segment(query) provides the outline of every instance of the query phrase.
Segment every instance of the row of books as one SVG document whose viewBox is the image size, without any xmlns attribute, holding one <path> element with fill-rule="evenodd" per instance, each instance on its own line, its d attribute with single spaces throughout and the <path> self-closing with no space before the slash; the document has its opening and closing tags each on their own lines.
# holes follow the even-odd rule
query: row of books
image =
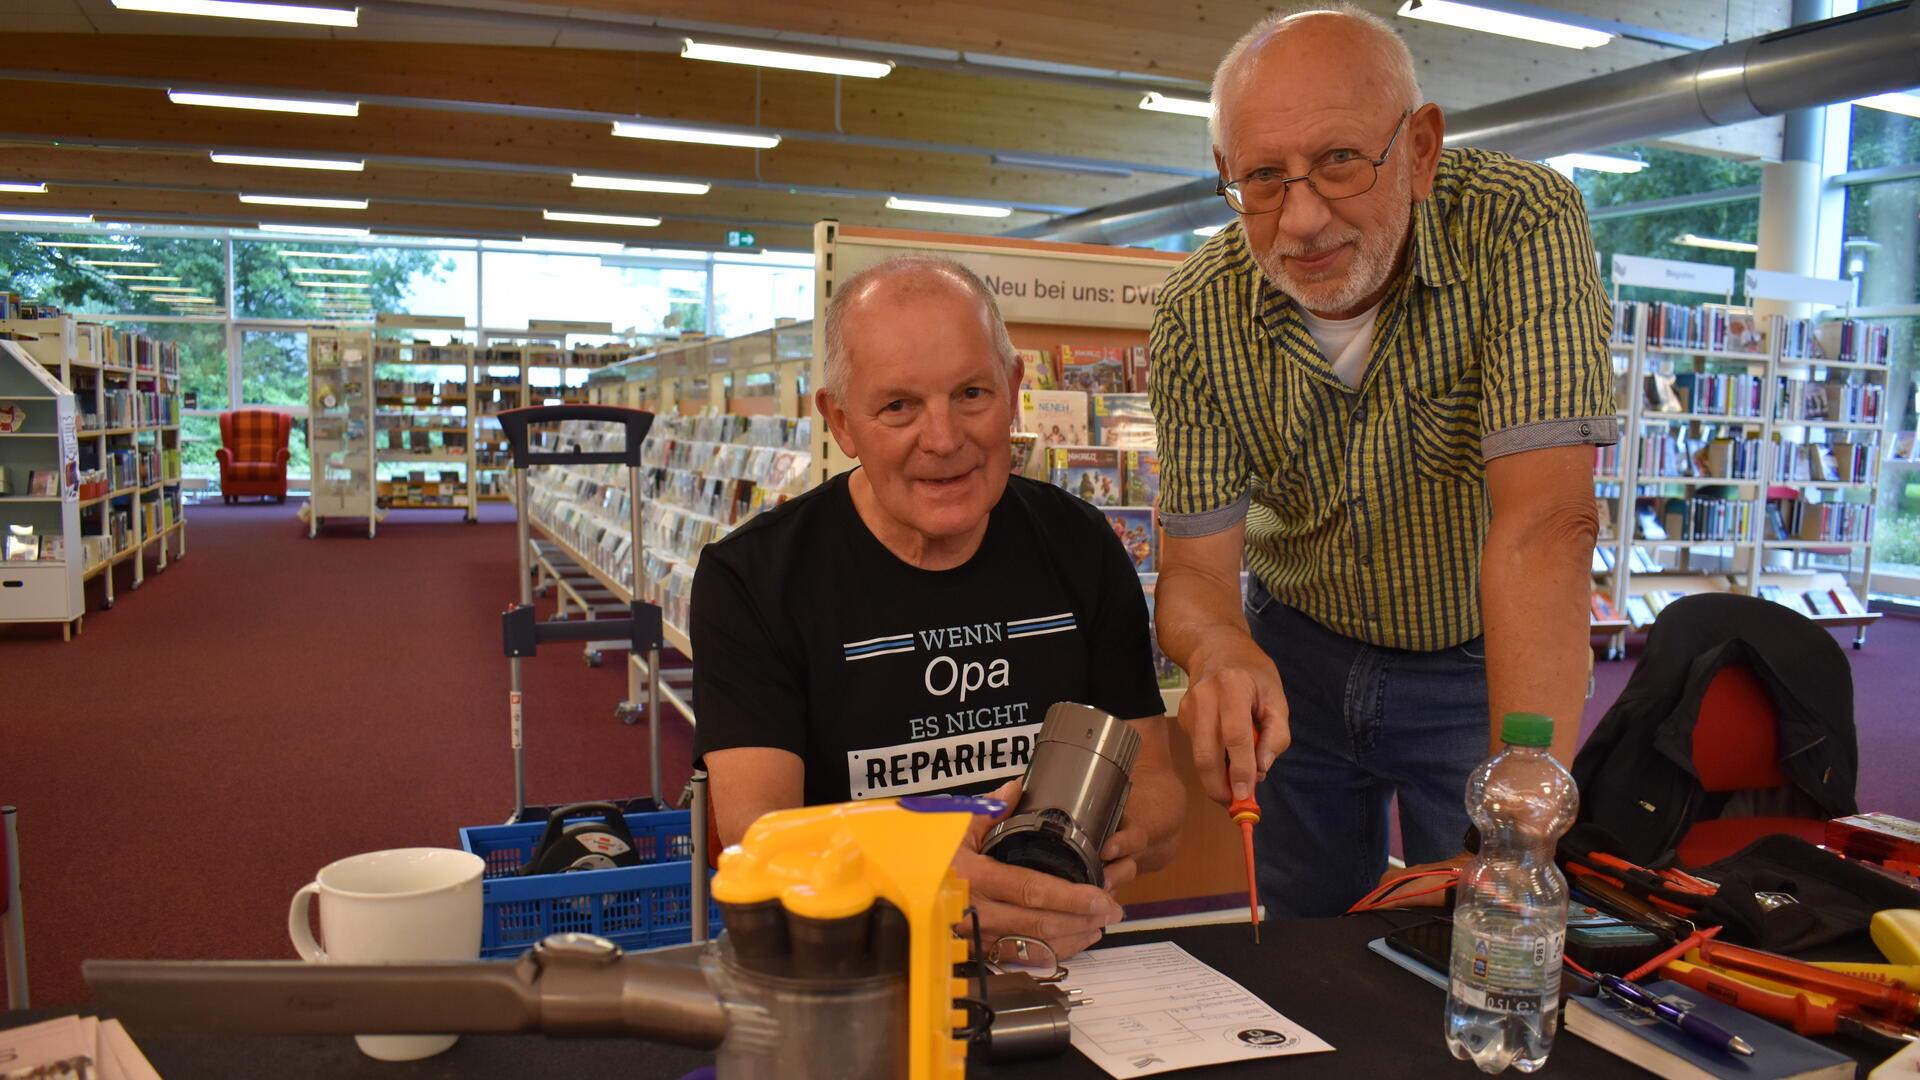
<svg viewBox="0 0 1920 1080">
<path fill-rule="evenodd" d="M 117 491 L 138 486 L 139 468 L 136 452 L 132 449 L 110 450 L 105 455 L 104 463 L 108 473 L 110 490 Z"/>
<path fill-rule="evenodd" d="M 1097 506 L 1106 507 L 1151 507 L 1156 505 L 1160 486 L 1160 469 L 1157 451 L 1150 450 L 1121 450 L 1104 447 L 1054 447 L 1047 450 L 1047 477 L 1050 482 Z"/>
<path fill-rule="evenodd" d="M 397 429 L 383 429 L 375 444 L 377 450 L 426 454 L 464 455 L 467 448 L 467 433 L 464 428 L 410 427 Z"/>
<path fill-rule="evenodd" d="M 124 331 L 115 333 L 108 341 L 111 352 L 106 361 L 110 366 L 124 367 L 143 372 L 152 372 L 167 376 L 176 376 L 179 369 L 179 346 L 177 342 L 164 341 L 136 332 Z"/>
<path fill-rule="evenodd" d="M 1762 352 L 1764 345 L 1755 318 L 1749 311 L 1718 305 L 1690 305 L 1657 302 L 1645 304 L 1647 341 L 1657 347 L 1732 352 Z M 1629 306 L 1624 317 L 1628 325 L 1628 336 L 1632 333 L 1633 309 Z M 1620 326 L 1623 316 L 1621 303 L 1615 302 L 1616 327 Z"/>
<path fill-rule="evenodd" d="M 473 347 L 462 344 L 439 345 L 422 341 L 407 342 L 387 341 L 377 341 L 374 346 L 376 363 L 394 363 L 407 362 L 431 364 L 464 365 L 473 357 Z"/>
<path fill-rule="evenodd" d="M 1020 406 L 1020 431 L 1036 434 L 1042 447 L 1095 445 L 1123 449 L 1157 449 L 1157 440 L 1149 400 L 1145 393 L 1087 394 L 1076 390 L 1022 390 Z"/>
<path fill-rule="evenodd" d="M 1790 590 L 1778 585 L 1761 585 L 1757 593 L 1763 598 L 1790 608 L 1803 615 L 1819 616 L 1859 615 L 1868 613 L 1868 608 L 1846 584 L 1840 584 L 1830 589 Z"/>
<path fill-rule="evenodd" d="M 1647 431 L 1640 438 L 1638 446 L 1638 476 L 1645 477 L 1757 479 L 1761 476 L 1762 440 L 1741 438 L 1693 439 Z"/>
<path fill-rule="evenodd" d="M 1808 328 L 1808 320 L 1788 320 L 1789 330 L 1783 342 L 1782 357 L 1786 359 L 1807 360 L 1823 359 L 1849 363 L 1889 364 L 1891 356 L 1892 328 L 1885 323 L 1871 323 L 1855 319 L 1821 321 Z"/>
<path fill-rule="evenodd" d="M 1877 441 L 1870 440 L 1861 442 L 1837 441 L 1828 444 L 1782 441 L 1778 444 L 1773 479 L 1780 482 L 1811 481 L 1870 484 L 1874 482 L 1878 471 Z"/>
<path fill-rule="evenodd" d="M 1781 377 L 1775 403 L 1775 419 L 1829 420 L 1848 423 L 1879 423 L 1887 389 L 1883 384 L 1829 383 Z"/>
<path fill-rule="evenodd" d="M 430 479 L 424 471 L 414 470 L 406 476 L 376 482 L 376 494 L 379 505 L 407 504 L 414 506 L 439 507 L 464 507 L 468 505 L 466 485 L 456 472 L 439 472 Z"/>
<path fill-rule="evenodd" d="M 1649 373 L 1644 377 L 1645 405 L 1650 411 L 1738 417 L 1759 417 L 1762 412 L 1763 377 L 1748 375 L 1684 372 L 1671 373 Z"/>
<path fill-rule="evenodd" d="M 176 426 L 180 423 L 180 399 L 177 394 L 118 389 L 106 389 L 99 394 L 98 408 L 89 408 L 95 404 L 89 395 L 81 395 L 78 428 L 83 431 L 95 431 L 114 428 Z"/>
<path fill-rule="evenodd" d="M 63 315 L 64 311 L 57 305 L 49 302 L 25 299 L 21 294 L 0 290 L 0 320 L 31 320 L 57 318 Z"/>
<path fill-rule="evenodd" d="M 1068 390 L 1086 393 L 1144 393 L 1148 390 L 1150 368 L 1147 348 L 1143 345 L 1124 347 L 1080 346 L 1062 343 L 1054 353 L 1036 349 L 1018 349 L 1023 364 L 1022 388 L 1039 390 Z"/>
<path fill-rule="evenodd" d="M 1871 540 L 1875 509 L 1871 504 L 1853 503 L 1818 503 L 1805 499 L 1783 499 L 1768 500 L 1767 538 L 1774 540 L 1861 542 Z"/>
<path fill-rule="evenodd" d="M 1742 542 L 1748 537 L 1751 525 L 1753 505 L 1751 500 L 1695 496 L 1660 500 L 1639 500 L 1635 512 L 1635 537 L 1641 541 L 1706 542 Z"/>
<path fill-rule="evenodd" d="M 381 378 L 376 380 L 375 389 L 376 396 L 455 398 L 465 400 L 468 390 L 467 383 L 429 379 Z"/>
<path fill-rule="evenodd" d="M 567 349 L 552 345 L 498 345 L 474 351 L 475 363 L 518 366 L 522 364 L 537 367 L 569 367 L 596 368 L 623 361 L 633 354 L 633 350 L 623 346 L 578 347 Z"/>
<path fill-rule="evenodd" d="M 175 501 L 176 496 L 143 501 L 138 505 L 142 523 L 142 536 L 152 537 L 169 528 L 179 519 L 179 511 Z"/>
<path fill-rule="evenodd" d="M 1631 545 L 1628 549 L 1629 570 L 1633 574 L 1651 574 L 1661 572 L 1662 568 L 1645 549 Z M 1592 562 L 1592 572 L 1596 574 L 1608 573 L 1614 570 L 1618 561 L 1618 552 L 1613 546 L 1595 547 Z"/>
<path fill-rule="evenodd" d="M 0 560 L 11 562 L 27 562 L 38 561 L 59 562 L 65 559 L 65 541 L 61 533 L 37 533 L 32 526 L 15 524 L 7 526 L 3 540 L 0 544 Z"/>
</svg>

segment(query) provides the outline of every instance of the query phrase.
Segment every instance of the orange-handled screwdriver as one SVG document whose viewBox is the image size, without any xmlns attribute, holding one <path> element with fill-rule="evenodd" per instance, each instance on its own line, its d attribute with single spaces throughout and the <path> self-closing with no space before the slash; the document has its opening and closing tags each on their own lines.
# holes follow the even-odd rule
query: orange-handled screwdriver
<svg viewBox="0 0 1920 1080">
<path fill-rule="evenodd" d="M 1249 898 L 1249 914 L 1253 929 L 1255 944 L 1259 943 L 1260 930 L 1256 867 L 1253 843 L 1253 829 L 1260 819 L 1260 809 L 1254 797 L 1250 795 L 1244 798 L 1236 799 L 1228 806 L 1229 815 L 1240 827 L 1243 840 Z"/>
</svg>

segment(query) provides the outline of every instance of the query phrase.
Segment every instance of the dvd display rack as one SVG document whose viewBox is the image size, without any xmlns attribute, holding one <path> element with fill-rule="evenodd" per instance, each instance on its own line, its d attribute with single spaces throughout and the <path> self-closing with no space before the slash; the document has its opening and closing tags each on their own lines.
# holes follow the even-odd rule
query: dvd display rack
<svg viewBox="0 0 1920 1080">
<path fill-rule="evenodd" d="M 309 371 L 309 443 L 312 463 L 311 496 L 307 507 L 309 538 L 314 538 L 327 521 L 342 519 L 365 519 L 368 538 L 376 536 L 379 512 L 376 505 L 374 433 L 375 425 L 371 336 L 364 330 L 314 327 L 308 331 Z"/>
<path fill-rule="evenodd" d="M 468 523 L 476 520 L 476 466 L 472 435 L 475 398 L 474 347 L 464 342 L 375 338 L 374 343 L 374 441 L 376 496 L 378 510 L 460 510 Z M 382 329 L 396 326 L 391 322 L 382 322 Z"/>
<path fill-rule="evenodd" d="M 1622 434 L 1620 445 L 1596 450 L 1595 491 L 1602 518 L 1602 542 L 1594 554 L 1596 632 L 1610 632 L 1609 656 L 1622 656 L 1626 633 L 1645 630 L 1666 604 L 1681 596 L 1702 591 L 1736 591 L 1780 602 L 1824 625 L 1856 627 L 1855 647 L 1864 645 L 1867 626 L 1880 617 L 1864 605 L 1871 579 L 1872 517 L 1886 445 L 1888 344 L 1884 329 L 1843 316 L 1817 320 L 1755 315 L 1740 307 L 1615 301 L 1613 346 L 1626 365 L 1617 382 Z M 1847 557 L 1845 571 L 1798 565 L 1807 556 Z M 1612 626 L 1600 625 L 1601 613 L 1614 615 Z"/>
<path fill-rule="evenodd" d="M 0 339 L 0 623 L 60 623 L 64 641 L 84 627 L 83 562 L 79 508 L 79 454 L 75 394 L 15 342 Z"/>
<path fill-rule="evenodd" d="M 129 588 L 138 590 L 147 578 L 147 557 L 152 554 L 156 573 L 187 554 L 186 527 L 181 490 L 180 374 L 178 344 L 100 324 L 80 322 L 50 305 L 24 305 L 17 318 L 0 321 L 0 336 L 9 337 L 74 395 L 76 408 L 78 535 L 82 582 L 102 581 L 103 607 L 111 609 L 117 601 L 116 568 L 130 566 Z"/>
<path fill-rule="evenodd" d="M 587 402 L 590 398 L 588 382 L 593 373 L 628 359 L 634 350 L 618 344 L 567 348 L 560 337 L 545 338 L 531 336 L 492 341 L 475 354 L 473 439 L 476 497 L 481 501 L 506 501 L 509 497 L 509 454 L 496 417 L 500 411 L 531 405 Z"/>
</svg>

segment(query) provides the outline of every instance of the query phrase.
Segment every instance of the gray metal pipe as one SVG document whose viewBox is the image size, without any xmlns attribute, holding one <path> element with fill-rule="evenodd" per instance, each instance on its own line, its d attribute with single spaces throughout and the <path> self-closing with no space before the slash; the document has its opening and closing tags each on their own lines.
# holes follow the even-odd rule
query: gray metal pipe
<svg viewBox="0 0 1920 1080">
<path fill-rule="evenodd" d="M 1908 0 L 1696 52 L 1456 113 L 1448 118 L 1447 144 L 1503 151 L 1532 159 L 1726 125 L 1911 87 L 1920 81 L 1920 5 Z M 1200 181 L 1021 229 L 1017 234 L 1033 238 L 1125 245 L 1232 219 L 1223 201 L 1212 193 L 1212 181 Z"/>
</svg>

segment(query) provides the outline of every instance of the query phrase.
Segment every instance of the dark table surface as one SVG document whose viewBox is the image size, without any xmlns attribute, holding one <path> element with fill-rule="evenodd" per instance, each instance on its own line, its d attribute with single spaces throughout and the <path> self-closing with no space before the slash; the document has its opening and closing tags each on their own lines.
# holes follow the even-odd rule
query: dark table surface
<svg viewBox="0 0 1920 1080">
<path fill-rule="evenodd" d="M 1256 948 L 1245 923 L 1111 935 L 1105 944 L 1117 946 L 1169 939 L 1261 997 L 1283 1014 L 1336 1047 L 1334 1052 L 1214 1066 L 1199 1073 L 1212 1080 L 1247 1077 L 1425 1078 L 1440 1075 L 1468 1078 L 1480 1075 L 1470 1064 L 1452 1059 L 1441 1035 L 1444 992 L 1365 949 L 1368 941 L 1424 916 L 1385 912 L 1339 919 L 1269 922 Z M 565 1077 L 575 1080 L 674 1079 L 712 1061 L 710 1053 L 620 1039 L 549 1039 L 538 1036 L 465 1036 L 448 1052 L 417 1063 L 381 1063 L 363 1056 L 349 1037 L 183 1036 L 142 1035 L 134 1030 L 137 1043 L 166 1080 L 241 1078 L 492 1078 Z M 1650 1075 L 1564 1031 L 1556 1040 L 1546 1072 L 1563 1077 L 1645 1077 Z M 974 1066 L 969 1075 L 986 1079 L 1096 1080 L 1107 1075 L 1076 1051 L 1062 1056 L 994 1067 Z M 1 1028 L 73 1010 L 39 1010 L 0 1016 Z M 1872 1047 L 1836 1042 L 1835 1048 L 1875 1063 L 1886 1055 Z"/>
</svg>

